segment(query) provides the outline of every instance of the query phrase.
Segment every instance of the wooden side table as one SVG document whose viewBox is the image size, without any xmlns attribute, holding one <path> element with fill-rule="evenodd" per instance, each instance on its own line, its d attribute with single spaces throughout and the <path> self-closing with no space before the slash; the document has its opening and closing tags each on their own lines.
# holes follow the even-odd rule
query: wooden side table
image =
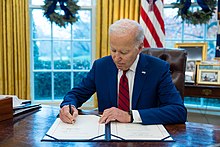
<svg viewBox="0 0 220 147">
<path fill-rule="evenodd" d="M 195 85 L 185 84 L 184 96 L 186 97 L 188 96 L 193 97 L 197 97 L 212 98 L 220 98 L 220 86 L 206 85 Z"/>
</svg>

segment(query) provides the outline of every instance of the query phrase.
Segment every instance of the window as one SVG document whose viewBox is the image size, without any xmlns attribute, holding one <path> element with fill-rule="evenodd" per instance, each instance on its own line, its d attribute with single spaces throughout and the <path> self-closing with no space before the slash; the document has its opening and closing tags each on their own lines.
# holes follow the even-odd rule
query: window
<svg viewBox="0 0 220 147">
<path fill-rule="evenodd" d="M 32 52 L 31 56 L 32 62 L 32 81 L 32 99 L 35 101 L 44 101 L 46 100 L 50 102 L 56 101 L 61 101 L 66 93 L 73 87 L 77 85 L 81 82 L 82 77 L 86 76 L 86 75 L 89 70 L 92 63 L 94 51 L 92 49 L 94 44 L 94 40 L 92 40 L 94 24 L 94 7 L 93 0 L 79 0 L 78 4 L 82 8 L 78 11 L 79 19 L 77 22 L 72 25 L 69 25 L 65 28 L 61 28 L 54 23 L 49 22 L 46 17 L 43 16 L 43 11 L 41 8 L 44 0 L 31 0 L 30 3 L 31 25 L 32 30 L 31 33 L 32 39 L 31 37 Z"/>
<path fill-rule="evenodd" d="M 199 25 L 193 26 L 195 25 L 189 25 L 182 22 L 181 18 L 174 18 L 177 14 L 178 9 L 173 9 L 171 3 L 176 2 L 176 0 L 166 0 L 168 1 L 163 1 L 165 2 L 164 9 L 164 17 L 166 36 L 165 46 L 168 47 L 174 47 L 174 44 L 180 42 L 207 42 L 208 44 L 207 56 L 207 60 L 212 60 L 215 56 L 216 39 L 217 29 L 217 14 L 212 17 L 211 21 L 207 24 Z M 195 98 L 191 97 L 185 97 L 184 101 L 186 105 L 191 105 L 208 108 L 207 107 L 207 106 L 212 107 L 220 107 L 220 99 Z M 194 3 L 191 5 L 190 10 L 194 10 L 198 8 L 200 9 L 197 4 L 195 0 L 191 2 Z"/>
</svg>

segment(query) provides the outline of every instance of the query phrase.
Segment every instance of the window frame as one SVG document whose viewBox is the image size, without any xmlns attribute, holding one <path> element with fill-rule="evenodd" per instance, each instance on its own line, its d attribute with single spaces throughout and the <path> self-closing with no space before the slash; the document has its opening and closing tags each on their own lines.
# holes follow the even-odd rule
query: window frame
<svg viewBox="0 0 220 147">
<path fill-rule="evenodd" d="M 34 85 L 34 74 L 37 72 L 50 72 L 51 74 L 51 99 L 49 100 L 36 100 L 34 94 L 35 94 L 34 90 L 34 86 L 31 86 L 31 99 L 33 103 L 40 103 L 59 104 L 63 99 L 58 100 L 54 98 L 54 74 L 58 72 L 70 72 L 71 74 L 71 87 L 73 87 L 74 81 L 73 76 L 74 72 L 88 72 L 89 70 L 72 69 L 73 68 L 71 65 L 71 69 L 58 69 L 54 69 L 54 65 L 51 65 L 51 69 L 34 69 L 34 60 L 33 41 L 42 40 L 42 39 L 37 39 L 33 39 L 33 34 L 32 30 L 33 30 L 32 26 L 33 22 L 32 11 L 35 9 L 41 9 L 41 6 L 43 5 L 32 5 L 32 3 L 33 2 L 29 1 L 29 5 L 30 23 L 30 39 L 31 44 L 30 42 L 31 53 L 30 51 L 31 60 L 30 64 L 31 68 L 31 85 Z M 91 60 L 90 69 L 95 58 L 96 53 L 95 46 L 95 40 L 96 32 L 92 30 L 95 30 L 96 22 L 96 15 L 95 17 L 96 11 L 96 2 L 95 0 L 91 0 L 91 6 L 81 6 L 81 9 L 79 10 L 87 10 L 91 11 L 91 33 L 90 39 L 70 39 L 71 43 L 72 43 L 77 40 L 78 41 L 87 41 L 91 42 Z M 53 31 L 53 23 L 50 24 L 51 28 L 51 38 L 48 39 L 49 41 L 50 39 L 52 45 L 53 40 L 54 41 L 60 41 L 62 40 L 60 39 L 53 39 L 52 35 Z M 51 64 L 54 64 L 53 56 L 53 52 L 51 52 Z M 71 59 L 71 64 L 73 63 L 73 59 Z M 51 47 L 51 51 L 53 51 L 52 46 Z M 71 33 L 72 31 L 72 25 L 71 27 Z M 67 39 L 63 40 L 62 41 L 67 41 L 65 40 Z M 47 39 L 43 39 L 44 40 L 47 40 Z"/>
</svg>

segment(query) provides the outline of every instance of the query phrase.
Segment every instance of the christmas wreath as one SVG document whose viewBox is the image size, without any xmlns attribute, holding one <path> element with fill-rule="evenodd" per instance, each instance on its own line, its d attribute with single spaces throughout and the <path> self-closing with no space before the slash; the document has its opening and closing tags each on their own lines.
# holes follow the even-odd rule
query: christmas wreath
<svg viewBox="0 0 220 147">
<path fill-rule="evenodd" d="M 44 15 L 48 20 L 57 24 L 58 26 L 63 27 L 65 28 L 68 23 L 72 24 L 73 23 L 75 22 L 80 18 L 77 16 L 78 12 L 77 12 L 80 8 L 77 4 L 78 0 L 44 0 L 44 6 L 43 4 L 42 8 L 44 11 Z M 57 3 L 59 2 L 61 11 L 64 11 L 64 15 L 63 15 L 60 13 L 56 12 L 57 8 Z"/>
<path fill-rule="evenodd" d="M 173 8 L 179 8 L 178 13 L 176 17 L 181 17 L 183 21 L 187 22 L 186 23 L 195 25 L 200 24 L 205 24 L 209 22 L 209 21 L 212 17 L 215 12 L 216 6 L 216 0 L 197 0 L 198 5 L 202 8 L 201 11 L 198 7 L 196 11 L 190 11 L 189 9 L 191 5 L 191 0 L 177 0 L 177 2 L 175 3 L 171 3 L 174 5 Z"/>
</svg>

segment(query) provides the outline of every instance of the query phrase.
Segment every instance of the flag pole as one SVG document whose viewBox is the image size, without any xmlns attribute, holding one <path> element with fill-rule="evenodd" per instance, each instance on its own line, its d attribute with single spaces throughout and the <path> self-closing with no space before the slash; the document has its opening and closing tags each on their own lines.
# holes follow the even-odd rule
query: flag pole
<svg viewBox="0 0 220 147">
<path fill-rule="evenodd" d="M 217 33 L 216 48 L 215 59 L 220 60 L 220 0 L 218 0 L 218 5 L 217 10 L 218 8 L 217 19 L 217 23 L 218 29 Z"/>
</svg>

